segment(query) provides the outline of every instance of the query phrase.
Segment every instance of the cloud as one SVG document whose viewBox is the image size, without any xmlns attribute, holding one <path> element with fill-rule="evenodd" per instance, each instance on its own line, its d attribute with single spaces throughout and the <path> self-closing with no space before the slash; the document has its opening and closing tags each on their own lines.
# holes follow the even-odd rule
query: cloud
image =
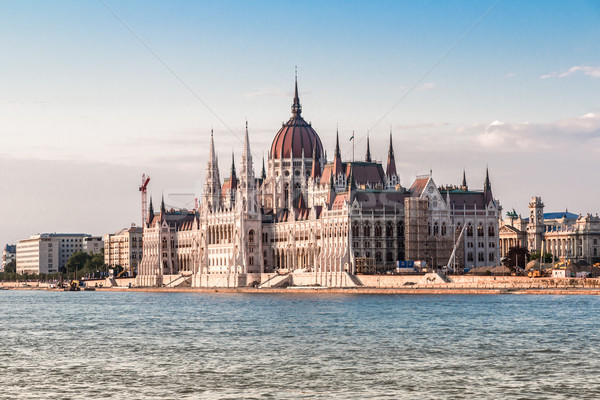
<svg viewBox="0 0 600 400">
<path fill-rule="evenodd" d="M 435 85 L 436 87 L 435 83 L 429 82 L 427 83 L 425 83 L 416 89 L 419 91 L 426 91 L 434 89 Z"/>
<path fill-rule="evenodd" d="M 244 96 L 249 98 L 262 97 L 289 97 L 291 96 L 290 92 L 286 91 L 276 88 L 262 88 L 257 91 L 248 93 L 245 93 Z"/>
<path fill-rule="evenodd" d="M 511 73 L 513 72 L 509 73 L 508 73 L 503 76 L 503 78 L 507 78 L 507 79 L 511 78 L 515 76 L 515 73 Z"/>
<path fill-rule="evenodd" d="M 541 79 L 545 79 L 557 77 L 562 78 L 571 76 L 577 73 L 582 73 L 587 76 L 594 78 L 600 78 L 600 66 L 573 66 L 566 71 L 561 73 L 552 72 L 552 73 L 539 76 Z"/>
</svg>

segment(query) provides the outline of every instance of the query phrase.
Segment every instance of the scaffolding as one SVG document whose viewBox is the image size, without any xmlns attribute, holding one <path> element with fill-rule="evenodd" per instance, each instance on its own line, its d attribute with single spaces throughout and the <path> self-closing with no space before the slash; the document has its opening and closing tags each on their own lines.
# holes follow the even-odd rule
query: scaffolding
<svg viewBox="0 0 600 400">
<path fill-rule="evenodd" d="M 450 231 L 445 234 L 439 231 L 432 233 L 431 213 L 429 209 L 429 199 L 409 198 L 405 200 L 405 244 L 406 260 L 415 261 L 425 261 L 431 268 L 435 269 L 446 265 L 454 247 L 454 243 L 457 237 L 449 226 Z"/>
<path fill-rule="evenodd" d="M 359 274 L 375 274 L 376 272 L 375 262 L 373 258 L 371 257 L 356 257 L 356 273 Z"/>
</svg>

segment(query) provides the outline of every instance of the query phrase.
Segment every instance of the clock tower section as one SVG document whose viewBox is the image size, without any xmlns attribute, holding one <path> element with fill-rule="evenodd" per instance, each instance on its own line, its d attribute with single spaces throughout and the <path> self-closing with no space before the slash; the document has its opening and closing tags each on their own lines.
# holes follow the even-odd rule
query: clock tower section
<svg viewBox="0 0 600 400">
<path fill-rule="evenodd" d="M 543 234 L 545 230 L 544 218 L 543 213 L 544 205 L 540 196 L 533 196 L 529 204 L 529 222 L 527 226 L 528 246 L 528 250 L 532 252 L 537 250 L 541 250 L 542 246 Z"/>
</svg>

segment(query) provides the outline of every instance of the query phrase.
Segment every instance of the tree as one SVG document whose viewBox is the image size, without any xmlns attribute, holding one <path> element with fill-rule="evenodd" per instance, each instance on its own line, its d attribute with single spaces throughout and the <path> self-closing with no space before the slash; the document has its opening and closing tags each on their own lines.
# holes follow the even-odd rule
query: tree
<svg viewBox="0 0 600 400">
<path fill-rule="evenodd" d="M 67 261 L 66 265 L 67 273 L 75 273 L 75 278 L 77 278 L 77 272 L 83 269 L 91 257 L 87 252 L 78 251 L 73 253 Z"/>
<path fill-rule="evenodd" d="M 4 272 L 7 273 L 16 273 L 16 261 L 14 260 L 5 265 Z"/>
<path fill-rule="evenodd" d="M 541 251 L 535 251 L 530 254 L 530 260 L 540 260 L 540 262 L 547 263 L 551 263 L 557 259 L 551 254 L 549 253 L 544 253 L 543 262 L 541 259 Z"/>
<path fill-rule="evenodd" d="M 525 268 L 526 264 L 529 260 L 530 254 L 527 248 L 521 247 L 510 247 L 506 255 L 502 260 L 503 265 L 504 265 L 515 271 L 517 266 L 523 269 Z"/>
</svg>

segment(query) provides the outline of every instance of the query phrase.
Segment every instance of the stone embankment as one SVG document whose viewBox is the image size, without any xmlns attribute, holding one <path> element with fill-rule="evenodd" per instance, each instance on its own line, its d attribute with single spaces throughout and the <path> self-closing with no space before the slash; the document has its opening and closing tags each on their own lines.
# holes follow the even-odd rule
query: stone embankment
<svg viewBox="0 0 600 400">
<path fill-rule="evenodd" d="M 283 288 L 264 287 L 262 288 L 248 287 L 228 288 L 164 287 L 135 288 L 133 279 L 129 278 L 116 280 L 116 285 L 111 287 L 97 285 L 97 290 L 108 291 L 127 290 L 131 291 L 152 292 L 261 293 L 342 294 L 504 294 L 600 295 L 600 279 L 558 278 L 534 278 L 509 276 L 505 277 L 497 276 L 442 276 L 435 274 L 426 275 L 359 275 L 355 276 L 353 287 L 336 288 L 316 287 L 308 285 L 294 286 Z M 46 290 L 49 284 L 41 282 L 0 282 L 0 288 L 27 290 Z M 98 283 L 106 282 L 91 282 L 87 285 L 94 287 Z"/>
</svg>

